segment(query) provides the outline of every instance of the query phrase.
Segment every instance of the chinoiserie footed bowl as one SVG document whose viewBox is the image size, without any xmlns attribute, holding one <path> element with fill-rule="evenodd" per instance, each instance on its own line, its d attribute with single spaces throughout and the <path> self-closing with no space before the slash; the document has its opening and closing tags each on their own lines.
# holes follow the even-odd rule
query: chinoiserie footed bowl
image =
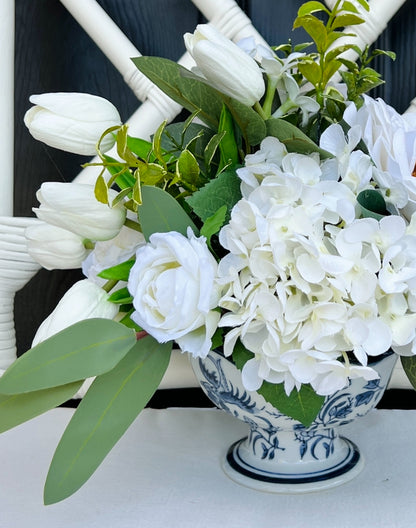
<svg viewBox="0 0 416 528">
<path fill-rule="evenodd" d="M 397 358 L 393 351 L 374 358 L 370 365 L 379 373 L 380 378 L 369 382 L 362 378 L 352 379 L 347 387 L 326 398 L 314 422 L 308 427 L 281 413 L 256 392 L 247 391 L 242 384 L 241 373 L 232 362 L 217 352 L 210 352 L 206 358 L 191 358 L 192 367 L 203 390 L 216 406 L 247 423 L 249 431 L 248 436 L 231 445 L 223 462 L 223 469 L 230 478 L 243 485 L 259 490 L 280 493 L 302 493 L 329 488 L 347 482 L 359 474 L 364 464 L 363 457 L 354 443 L 338 434 L 338 428 L 366 414 L 376 406 L 385 391 Z"/>
</svg>

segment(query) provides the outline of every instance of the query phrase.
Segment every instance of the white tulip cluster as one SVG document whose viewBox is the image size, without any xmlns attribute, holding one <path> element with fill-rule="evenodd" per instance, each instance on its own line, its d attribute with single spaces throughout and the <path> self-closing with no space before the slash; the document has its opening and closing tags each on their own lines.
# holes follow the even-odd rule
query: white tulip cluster
<svg viewBox="0 0 416 528">
<path fill-rule="evenodd" d="M 356 219 L 356 192 L 368 185 L 373 169 L 360 154 L 361 163 L 355 164 L 355 154 L 345 141 L 335 161 L 319 163 L 319 158 L 286 152 L 285 147 L 274 138 L 267 138 L 257 153 L 247 157 L 245 167 L 238 172 L 243 181 L 243 197 L 233 209 L 230 223 L 220 231 L 220 242 L 229 252 L 219 263 L 219 282 L 226 288 L 219 304 L 225 311 L 218 325 L 228 329 L 224 345 L 225 356 L 231 354 L 237 339 L 255 356 L 243 366 L 243 381 L 248 390 L 257 390 L 264 380 L 274 383 L 284 383 L 287 394 L 304 383 L 310 383 L 317 393 L 325 395 L 344 387 L 349 379 L 360 376 L 370 380 L 378 376 L 367 364 L 368 357 L 382 354 L 390 348 L 415 353 L 416 299 L 416 240 L 412 235 L 414 228 L 397 215 L 386 216 L 380 221 L 370 218 Z M 329 128 L 325 140 L 336 145 L 339 130 L 337 126 Z M 347 352 L 353 352 L 356 361 L 351 363 Z M 337 181 L 341 170 L 346 181 Z"/>
</svg>

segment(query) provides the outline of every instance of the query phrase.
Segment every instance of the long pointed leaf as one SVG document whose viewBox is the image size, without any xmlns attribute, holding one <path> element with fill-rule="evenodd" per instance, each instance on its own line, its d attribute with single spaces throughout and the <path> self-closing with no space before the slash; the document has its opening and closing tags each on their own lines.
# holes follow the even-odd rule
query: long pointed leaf
<svg viewBox="0 0 416 528">
<path fill-rule="evenodd" d="M 30 393 L 13 395 L 0 395 L 0 433 L 4 432 L 41 414 L 63 403 L 73 397 L 82 385 L 83 381 L 77 382 L 39 391 L 35 391 Z"/>
<path fill-rule="evenodd" d="M 171 343 L 161 345 L 148 335 L 137 342 L 121 362 L 110 372 L 96 378 L 82 401 L 65 431 L 53 458 L 45 486 L 44 500 L 47 505 L 64 499 L 80 488 L 90 477 L 108 453 L 141 411 L 157 389 L 169 362 Z"/>
<path fill-rule="evenodd" d="M 135 332 L 119 323 L 106 319 L 88 319 L 70 326 L 34 347 L 23 355 L 11 365 L 0 379 L 0 394 L 17 394 L 40 390 L 58 386 L 101 374 L 110 370 L 120 361 L 136 341 Z"/>
</svg>

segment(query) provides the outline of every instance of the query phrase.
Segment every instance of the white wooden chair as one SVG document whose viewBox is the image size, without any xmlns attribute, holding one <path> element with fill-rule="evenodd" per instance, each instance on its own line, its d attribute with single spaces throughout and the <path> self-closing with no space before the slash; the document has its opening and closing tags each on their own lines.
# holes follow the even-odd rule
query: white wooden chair
<svg viewBox="0 0 416 528">
<path fill-rule="evenodd" d="M 0 4 L 0 67 L 3 74 L 0 78 L 0 115 L 2 119 L 3 134 L 0 144 L 0 158 L 8 171 L 1 173 L 2 193 L 0 200 L 0 373 L 15 360 L 16 352 L 13 313 L 13 301 L 15 292 L 22 288 L 40 268 L 27 254 L 24 229 L 37 219 L 13 217 L 13 67 L 14 55 L 12 30 L 14 17 L 14 0 L 3 0 Z M 60 0 L 63 4 L 118 70 L 141 104 L 136 112 L 128 119 L 131 134 L 145 138 L 151 135 L 163 120 L 172 121 L 181 110 L 180 106 L 173 102 L 136 69 L 129 58 L 141 54 L 98 4 L 95 0 Z M 191 0 L 208 20 L 228 37 L 236 41 L 248 36 L 254 36 L 257 41 L 265 43 L 247 16 L 233 0 Z M 358 45 L 363 47 L 374 42 L 386 27 L 389 21 L 406 0 L 371 0 L 371 17 L 366 17 L 366 23 L 354 29 L 359 38 Z M 190 387 L 197 385 L 186 356 L 176 352 L 162 384 L 162 388 Z M 398 363 L 389 387 L 410 388 L 409 383 Z M 97 168 L 88 167 L 75 177 L 80 181 L 93 181 L 97 175 Z M 192 58 L 186 53 L 177 61 L 186 67 L 192 66 Z M 326 0 L 327 6 L 332 7 L 336 0 Z M 416 98 L 412 103 L 412 109 L 416 109 Z"/>
</svg>

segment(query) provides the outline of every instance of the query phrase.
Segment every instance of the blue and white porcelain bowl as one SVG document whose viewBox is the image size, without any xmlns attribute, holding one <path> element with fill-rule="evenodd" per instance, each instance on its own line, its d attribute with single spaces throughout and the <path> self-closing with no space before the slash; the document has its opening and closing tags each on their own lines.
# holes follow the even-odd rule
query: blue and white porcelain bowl
<svg viewBox="0 0 416 528">
<path fill-rule="evenodd" d="M 376 358 L 371 364 L 381 377 L 373 382 L 360 378 L 350 381 L 349 386 L 327 397 L 315 421 L 308 427 L 281 413 L 256 392 L 246 391 L 241 380 L 241 373 L 234 364 L 217 352 L 210 352 L 206 358 L 191 358 L 192 367 L 203 390 L 216 406 L 247 423 L 249 430 L 248 436 L 234 443 L 229 449 L 223 463 L 224 470 L 228 476 L 238 483 L 260 490 L 281 493 L 301 493 L 325 489 L 347 482 L 357 475 L 363 467 L 363 458 L 354 442 L 338 435 L 338 428 L 366 414 L 378 404 L 389 381 L 397 356 L 390 352 Z"/>
</svg>

